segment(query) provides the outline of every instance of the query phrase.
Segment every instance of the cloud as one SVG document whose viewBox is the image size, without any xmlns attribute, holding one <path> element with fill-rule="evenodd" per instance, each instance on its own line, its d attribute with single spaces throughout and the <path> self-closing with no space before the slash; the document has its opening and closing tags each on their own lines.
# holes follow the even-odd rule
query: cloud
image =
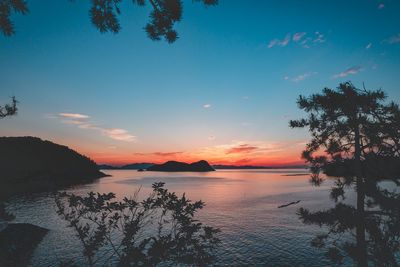
<svg viewBox="0 0 400 267">
<path fill-rule="evenodd" d="M 84 123 L 83 121 L 75 120 L 62 120 L 61 122 L 65 124 L 80 125 L 84 124 Z"/>
<path fill-rule="evenodd" d="M 382 3 L 381 3 L 378 5 L 378 9 L 382 9 L 386 6 Z"/>
<path fill-rule="evenodd" d="M 208 137 L 208 140 L 213 141 L 217 138 L 216 137 L 212 135 Z"/>
<path fill-rule="evenodd" d="M 129 132 L 124 129 L 116 128 L 112 128 L 110 129 L 101 129 L 104 135 L 108 136 L 110 138 L 115 140 L 128 142 L 132 142 L 136 140 L 136 137 L 133 135 L 129 134 Z"/>
<path fill-rule="evenodd" d="M 167 157 L 173 157 L 184 153 L 184 151 L 175 151 L 173 152 L 159 152 L 141 153 L 133 153 L 133 155 L 140 156 L 150 156 Z"/>
<path fill-rule="evenodd" d="M 58 115 L 63 118 L 74 119 L 86 119 L 90 118 L 90 116 L 82 114 L 76 113 L 59 113 Z"/>
<path fill-rule="evenodd" d="M 315 31 L 316 38 L 312 41 L 315 43 L 323 43 L 327 40 L 325 39 L 323 34 L 317 31 L 316 33 Z"/>
<path fill-rule="evenodd" d="M 400 33 L 399 33 L 396 35 L 392 36 L 382 42 L 384 42 L 390 44 L 395 44 L 400 43 Z"/>
<path fill-rule="evenodd" d="M 284 80 L 288 80 L 289 78 L 289 76 L 284 76 Z"/>
<path fill-rule="evenodd" d="M 309 48 L 312 46 L 326 42 L 325 36 L 321 33 L 317 31 L 316 31 L 313 36 L 305 38 L 302 42 L 301 40 L 300 45 L 304 48 Z"/>
<path fill-rule="evenodd" d="M 298 45 L 299 45 L 304 48 L 309 48 L 317 44 L 324 43 L 326 40 L 324 34 L 321 33 L 317 31 L 308 35 L 306 32 L 297 32 L 292 35 L 291 34 L 291 33 L 286 34 L 285 38 L 282 40 L 278 39 L 274 39 L 269 42 L 268 48 L 272 48 L 276 46 L 280 46 L 283 47 L 287 46 L 290 42 L 291 40 Z M 307 38 L 304 37 L 307 36 Z"/>
<path fill-rule="evenodd" d="M 271 48 L 275 46 L 279 46 L 284 47 L 288 45 L 290 41 L 291 37 L 291 35 L 292 34 L 288 33 L 283 40 L 275 39 L 274 39 L 269 43 L 268 48 Z"/>
<path fill-rule="evenodd" d="M 87 115 L 76 113 L 59 113 L 58 116 L 53 117 L 60 119 L 61 123 L 75 125 L 81 129 L 86 129 L 99 131 L 103 135 L 109 138 L 120 141 L 131 142 L 136 141 L 136 136 L 130 134 L 127 130 L 119 128 L 108 128 L 102 127 L 92 123 L 87 119 L 92 118 Z"/>
<path fill-rule="evenodd" d="M 317 74 L 317 72 L 309 72 L 307 73 L 306 73 L 299 75 L 292 79 L 292 81 L 297 82 L 303 81 L 304 80 L 309 77 Z"/>
<path fill-rule="evenodd" d="M 183 153 L 183 151 L 178 151 L 176 152 L 153 152 L 152 154 L 157 156 L 166 157 L 170 157 L 178 155 Z"/>
<path fill-rule="evenodd" d="M 211 104 L 205 104 L 204 103 L 203 108 L 210 108 L 211 106 Z"/>
<path fill-rule="evenodd" d="M 226 152 L 227 154 L 238 153 L 248 153 L 258 149 L 258 147 L 257 146 L 253 146 L 248 144 L 244 144 L 237 146 L 227 149 Z"/>
<path fill-rule="evenodd" d="M 299 140 L 280 142 L 275 142 L 248 140 L 232 140 L 231 142 L 227 143 L 211 145 L 206 147 L 193 148 L 189 151 L 183 151 L 140 153 L 133 153 L 132 155 L 137 156 L 136 161 L 147 161 L 151 162 L 164 161 L 168 159 L 173 159 L 178 161 L 191 162 L 197 161 L 201 159 L 205 159 L 212 164 L 236 164 L 265 165 L 284 164 L 296 162 L 301 162 L 299 156 L 304 146 L 297 144 L 305 141 Z"/>
<path fill-rule="evenodd" d="M 336 78 L 342 78 L 347 76 L 351 74 L 352 75 L 359 73 L 362 69 L 362 67 L 360 66 L 353 66 L 355 67 L 348 68 L 348 69 L 344 71 L 334 75 L 333 77 Z"/>
<path fill-rule="evenodd" d="M 301 40 L 304 35 L 305 37 L 306 33 L 307 32 L 299 32 L 294 34 L 292 40 L 293 38 L 293 41 L 297 42 Z"/>
<path fill-rule="evenodd" d="M 372 43 L 368 43 L 368 45 L 364 48 L 368 50 L 369 49 L 372 47 Z"/>
</svg>

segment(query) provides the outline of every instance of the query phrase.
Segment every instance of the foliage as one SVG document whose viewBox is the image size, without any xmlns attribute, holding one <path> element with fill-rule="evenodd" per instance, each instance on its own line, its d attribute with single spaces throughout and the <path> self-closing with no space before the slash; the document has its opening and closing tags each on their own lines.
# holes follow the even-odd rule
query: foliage
<svg viewBox="0 0 400 267">
<path fill-rule="evenodd" d="M 138 192 L 131 198 L 125 198 L 121 201 L 115 201 L 115 193 L 102 194 L 90 192 L 84 197 L 66 193 L 59 193 L 55 197 L 59 215 L 69 223 L 69 227 L 74 229 L 83 246 L 83 255 L 88 265 L 93 266 L 97 264 L 107 264 L 111 261 L 116 262 L 118 266 L 154 266 L 160 263 L 172 263 L 205 266 L 213 262 L 213 251 L 220 241 L 214 235 L 220 231 L 205 225 L 194 219 L 195 212 L 204 207 L 204 203 L 200 201 L 192 202 L 184 195 L 180 197 L 164 188 L 164 183 L 153 183 L 153 191 L 150 196 L 141 201 L 138 200 Z M 110 253 L 105 252 L 106 247 L 112 248 Z"/>
<path fill-rule="evenodd" d="M 170 43 L 174 42 L 178 38 L 178 34 L 174 28 L 175 24 L 181 20 L 182 16 L 182 8 L 183 4 L 181 0 L 148 0 L 148 2 L 152 8 L 149 18 L 150 20 L 145 27 L 148 37 L 153 40 L 159 40 L 163 38 Z M 121 28 L 118 17 L 121 13 L 120 5 L 123 0 L 91 0 L 90 17 L 93 24 L 101 33 L 108 32 L 118 33 Z M 0 0 L 0 29 L 4 35 L 9 36 L 14 34 L 14 28 L 10 18 L 12 12 L 18 12 L 24 14 L 28 12 L 27 2 L 23 0 Z M 194 0 L 197 2 L 201 2 L 207 6 L 216 5 L 219 0 Z M 145 6 L 147 0 L 132 0 L 132 4 L 139 6 Z"/>
<path fill-rule="evenodd" d="M 12 96 L 12 104 L 6 104 L 4 107 L 0 106 L 0 119 L 5 118 L 5 117 L 15 115 L 17 112 L 17 101 L 14 96 L 13 98 Z M 0 193 L 0 220 L 10 221 L 14 219 L 16 217 L 12 214 L 7 212 L 5 208 L 5 204 L 2 201 L 2 197 Z M 2 11 L 1 3 L 0 6 L 0 15 Z"/>
<path fill-rule="evenodd" d="M 8 116 L 11 116 L 16 114 L 18 109 L 17 106 L 18 101 L 14 98 L 16 97 L 12 97 L 12 102 L 11 104 L 7 104 L 3 106 L 0 106 L 0 119 L 4 118 Z M 1 10 L 1 5 L 0 8 Z"/>
<path fill-rule="evenodd" d="M 321 94 L 315 94 L 309 97 L 300 96 L 298 100 L 299 108 L 307 112 L 309 117 L 289 122 L 292 128 L 308 128 L 312 136 L 302 156 L 311 166 L 312 175 L 311 182 L 317 186 L 323 182 L 320 172 L 336 177 L 330 196 L 336 203 L 335 207 L 327 210 L 314 212 L 301 208 L 298 213 L 302 221 L 307 224 L 314 224 L 327 227 L 329 231 L 325 234 L 319 235 L 312 241 L 312 245 L 322 248 L 327 247 L 327 256 L 336 262 L 342 262 L 345 256 L 349 256 L 360 266 L 367 266 L 369 261 L 377 266 L 397 266 L 396 254 L 400 252 L 400 198 L 399 191 L 389 191 L 381 186 L 381 181 L 391 181 L 394 188 L 399 190 L 400 180 L 400 112 L 398 104 L 385 102 L 386 96 L 382 90 L 372 91 L 357 89 L 350 81 L 339 85 L 336 90 L 325 88 Z M 357 197 L 355 206 L 344 202 L 346 193 L 350 189 L 354 189 Z M 355 237 L 354 243 L 351 237 Z"/>
<path fill-rule="evenodd" d="M 26 14 L 28 13 L 28 9 L 26 1 L 22 0 L 0 0 L 0 31 L 6 36 L 10 36 L 14 34 L 15 33 L 14 28 L 14 26 L 10 18 L 13 12 L 14 13 L 19 13 Z"/>
</svg>

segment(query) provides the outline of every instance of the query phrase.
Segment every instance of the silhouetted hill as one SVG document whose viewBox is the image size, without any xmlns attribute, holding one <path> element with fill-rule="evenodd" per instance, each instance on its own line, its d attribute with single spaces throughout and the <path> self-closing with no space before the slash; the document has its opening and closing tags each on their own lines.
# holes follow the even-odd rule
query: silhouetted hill
<svg viewBox="0 0 400 267">
<path fill-rule="evenodd" d="M 97 166 L 99 170 L 111 170 L 120 169 L 120 167 L 116 166 L 109 165 L 105 164 L 98 164 Z"/>
<path fill-rule="evenodd" d="M 61 185 L 68 185 L 88 181 L 105 176 L 105 174 L 99 171 L 95 162 L 71 149 L 67 147 L 33 137 L 0 137 L 0 185 L 8 185 L 19 184 L 19 186 L 34 187 Z"/>
<path fill-rule="evenodd" d="M 130 164 L 122 166 L 121 165 L 121 169 L 135 169 L 133 170 L 140 169 L 147 169 L 149 167 L 154 165 L 154 163 L 132 163 L 134 164 Z"/>
<path fill-rule="evenodd" d="M 202 161 L 195 162 L 190 164 L 182 162 L 173 161 L 169 161 L 165 163 L 161 164 L 156 164 L 147 168 L 148 171 L 154 171 L 175 172 L 202 172 L 215 171 L 209 164 L 207 161 L 201 160 Z"/>
<path fill-rule="evenodd" d="M 98 165 L 98 168 L 104 170 L 131 170 L 146 169 L 151 166 L 155 164 L 153 163 L 131 163 L 133 164 L 129 164 L 121 166 L 115 166 L 104 164 L 102 164 Z"/>
</svg>

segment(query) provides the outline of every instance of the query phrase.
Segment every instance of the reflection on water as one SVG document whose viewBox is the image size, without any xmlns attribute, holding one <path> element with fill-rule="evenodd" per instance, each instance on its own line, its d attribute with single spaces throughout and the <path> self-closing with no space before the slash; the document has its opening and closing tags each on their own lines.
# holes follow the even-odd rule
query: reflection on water
<svg viewBox="0 0 400 267">
<path fill-rule="evenodd" d="M 143 198 L 151 191 L 151 183 L 158 181 L 164 181 L 168 189 L 179 194 L 185 193 L 192 200 L 202 200 L 206 202 L 206 206 L 198 215 L 200 219 L 211 226 L 221 228 L 222 245 L 218 255 L 218 264 L 233 266 L 251 265 L 274 266 L 322 266 L 331 264 L 324 257 L 323 252 L 311 247 L 308 242 L 320 231 L 319 227 L 302 225 L 296 214 L 296 210 L 301 206 L 314 210 L 332 206 L 328 196 L 329 183 L 317 189 L 309 185 L 308 176 L 298 174 L 304 174 L 305 170 L 219 170 L 215 172 L 203 173 L 183 173 L 139 172 L 132 170 L 111 170 L 105 172 L 113 176 L 101 179 L 94 183 L 75 187 L 67 190 L 76 194 L 84 194 L 89 191 L 102 192 L 115 192 L 119 198 L 131 195 L 140 188 Z M 72 231 L 65 227 L 65 222 L 60 219 L 55 212 L 55 206 L 52 194 L 43 193 L 27 197 L 20 197 L 12 199 L 10 207 L 17 216 L 16 222 L 29 222 L 52 230 L 44 239 L 35 252 L 32 262 L 33 266 L 53 266 L 63 259 L 80 258 L 80 246 Z M 283 204 L 301 199 L 299 204 L 279 209 L 277 207 Z"/>
</svg>

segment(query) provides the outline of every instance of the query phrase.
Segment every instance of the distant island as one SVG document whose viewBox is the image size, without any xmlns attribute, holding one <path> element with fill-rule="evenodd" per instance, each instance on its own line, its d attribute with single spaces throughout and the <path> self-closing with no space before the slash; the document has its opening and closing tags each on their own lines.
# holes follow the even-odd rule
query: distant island
<svg viewBox="0 0 400 267">
<path fill-rule="evenodd" d="M 34 137 L 0 137 L 0 182 L 1 186 L 0 193 L 9 193 L 13 192 L 51 189 L 60 186 L 70 185 L 92 181 L 95 179 L 107 176 L 99 170 L 95 162 L 83 155 L 65 146 L 57 144 Z"/>
<path fill-rule="evenodd" d="M 215 171 L 215 169 L 211 167 L 207 161 L 203 160 L 196 162 L 188 164 L 188 163 L 173 161 L 168 161 L 162 164 L 156 164 L 151 166 L 147 168 L 147 171 L 151 171 L 172 172 L 204 172 Z"/>
<path fill-rule="evenodd" d="M 277 166 L 259 166 L 247 165 L 243 166 L 235 165 L 224 165 L 218 164 L 216 165 L 211 165 L 211 166 L 214 170 L 217 169 L 306 169 L 309 167 L 306 165 L 299 165 Z M 125 165 L 119 166 L 117 166 L 105 164 L 99 164 L 98 167 L 101 170 L 145 170 L 154 165 L 158 165 L 155 163 L 134 163 Z"/>
<path fill-rule="evenodd" d="M 153 165 L 156 165 L 153 163 L 131 163 L 133 164 L 129 164 L 121 166 L 114 166 L 106 164 L 102 164 L 98 165 L 98 168 L 102 170 L 133 170 L 146 169 Z"/>
</svg>

